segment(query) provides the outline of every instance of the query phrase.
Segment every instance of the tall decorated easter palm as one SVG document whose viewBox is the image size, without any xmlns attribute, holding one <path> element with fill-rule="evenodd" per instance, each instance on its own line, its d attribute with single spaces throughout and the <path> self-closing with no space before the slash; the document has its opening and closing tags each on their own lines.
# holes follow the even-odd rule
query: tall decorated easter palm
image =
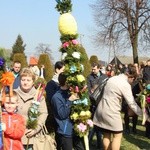
<svg viewBox="0 0 150 150">
<path fill-rule="evenodd" d="M 59 31 L 61 35 L 60 39 L 62 44 L 60 47 L 60 51 L 62 54 L 62 59 L 65 63 L 65 72 L 64 72 L 67 76 L 67 85 L 68 83 L 70 89 L 70 93 L 78 95 L 79 99 L 73 102 L 73 105 L 71 109 L 71 113 L 70 117 L 74 123 L 74 128 L 75 134 L 76 134 L 81 137 L 84 137 L 85 145 L 86 150 L 89 150 L 88 134 L 90 126 L 91 127 L 93 127 L 93 123 L 91 120 L 91 113 L 89 110 L 90 106 L 90 102 L 88 96 L 86 82 L 85 77 L 82 75 L 84 68 L 82 64 L 83 57 L 81 55 L 80 51 L 81 46 L 78 42 L 77 40 L 78 36 L 77 29 L 77 25 L 76 21 L 72 15 L 71 13 L 72 9 L 72 7 L 71 0 L 56 0 L 57 3 L 56 8 L 59 13 L 60 11 L 60 17 L 58 23 L 58 25 Z"/>
</svg>

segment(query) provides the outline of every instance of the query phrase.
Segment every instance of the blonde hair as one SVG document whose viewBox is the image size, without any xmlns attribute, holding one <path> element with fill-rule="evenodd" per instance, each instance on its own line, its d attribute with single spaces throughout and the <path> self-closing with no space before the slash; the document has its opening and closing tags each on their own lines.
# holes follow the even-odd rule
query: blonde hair
<svg viewBox="0 0 150 150">
<path fill-rule="evenodd" d="M 5 98 L 8 97 L 11 99 L 12 98 L 10 97 L 16 98 L 16 102 L 18 102 L 18 95 L 15 90 L 14 92 L 13 90 L 13 95 L 11 97 L 10 95 L 8 92 L 5 96 Z"/>
<path fill-rule="evenodd" d="M 21 79 L 23 77 L 27 77 L 28 76 L 32 77 L 33 81 L 35 81 L 36 77 L 34 72 L 29 68 L 23 68 L 20 74 Z"/>
</svg>

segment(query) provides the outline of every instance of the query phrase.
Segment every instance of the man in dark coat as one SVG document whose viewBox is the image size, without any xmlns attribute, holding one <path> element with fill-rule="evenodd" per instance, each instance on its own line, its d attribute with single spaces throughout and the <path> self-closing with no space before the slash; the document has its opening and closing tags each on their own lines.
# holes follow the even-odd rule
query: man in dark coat
<svg viewBox="0 0 150 150">
<path fill-rule="evenodd" d="M 94 92 L 94 90 L 96 87 L 97 86 L 100 84 L 101 84 L 102 81 L 108 77 L 100 71 L 100 64 L 98 63 L 92 63 L 91 67 L 92 69 L 91 73 L 88 75 L 87 80 L 87 85 L 88 89 L 89 97 L 91 101 L 91 111 L 93 116 L 96 109 L 96 105 L 95 100 L 94 102 L 91 96 L 92 92 Z M 89 141 L 91 141 L 94 135 L 94 133 L 96 133 L 97 141 L 97 147 L 100 148 L 102 147 L 101 140 L 101 133 L 97 127 L 98 126 L 94 126 L 93 130 L 92 128 L 89 134 Z"/>
<path fill-rule="evenodd" d="M 52 80 L 50 80 L 47 84 L 45 89 L 46 93 L 46 98 L 48 110 L 48 117 L 46 121 L 46 126 L 49 132 L 52 132 L 53 130 L 56 131 L 56 122 L 54 118 L 53 113 L 51 106 L 51 100 L 53 95 L 59 90 L 60 86 L 59 87 L 58 77 L 60 73 L 64 71 L 65 65 L 63 62 L 59 61 L 57 63 L 56 61 L 54 68 L 55 68 L 55 72 L 53 77 Z"/>
<path fill-rule="evenodd" d="M 13 72 L 15 79 L 13 85 L 13 89 L 17 89 L 20 85 L 20 76 L 21 66 L 21 62 L 17 61 L 16 60 L 13 64 L 12 72 Z"/>
<path fill-rule="evenodd" d="M 150 58 L 148 61 L 147 59 L 147 64 L 143 69 L 143 82 L 147 84 L 149 84 L 150 82 Z"/>
<path fill-rule="evenodd" d="M 148 61 L 147 59 L 147 64 L 143 69 L 143 82 L 147 84 L 150 84 L 150 58 Z M 146 137 L 150 138 L 150 122 L 146 121 L 145 125 L 146 127 L 146 131 L 145 135 Z"/>
</svg>

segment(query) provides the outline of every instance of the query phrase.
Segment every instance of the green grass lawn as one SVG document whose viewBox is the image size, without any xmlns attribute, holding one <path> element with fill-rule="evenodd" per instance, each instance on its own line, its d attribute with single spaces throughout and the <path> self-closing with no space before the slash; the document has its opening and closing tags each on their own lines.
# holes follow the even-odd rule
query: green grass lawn
<svg viewBox="0 0 150 150">
<path fill-rule="evenodd" d="M 150 138 L 149 140 L 146 136 L 145 138 L 145 127 L 141 125 L 141 120 L 139 119 L 137 127 L 137 134 L 123 134 L 123 136 L 121 144 L 121 149 L 119 150 L 150 150 Z M 92 147 L 91 146 L 90 150 L 99 150 L 97 149 L 96 148 L 96 143 L 95 138 L 94 136 Z M 131 127 L 131 122 L 130 125 Z"/>
<path fill-rule="evenodd" d="M 150 150 L 150 138 L 149 140 L 146 136 L 145 138 L 145 127 L 143 126 L 141 126 L 141 121 L 138 122 L 140 123 L 137 127 L 137 132 L 136 136 L 135 134 L 128 134 L 130 135 L 124 134 L 123 137 L 121 145 L 121 150 L 129 150 L 127 149 L 132 150 Z"/>
</svg>

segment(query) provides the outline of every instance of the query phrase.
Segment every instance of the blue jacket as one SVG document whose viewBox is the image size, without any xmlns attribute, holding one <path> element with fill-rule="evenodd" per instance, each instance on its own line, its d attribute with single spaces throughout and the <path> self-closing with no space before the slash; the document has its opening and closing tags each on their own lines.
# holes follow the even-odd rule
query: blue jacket
<svg viewBox="0 0 150 150">
<path fill-rule="evenodd" d="M 58 126 L 57 128 L 57 132 L 60 134 L 61 134 L 66 137 L 71 137 L 73 132 L 73 124 L 70 119 L 70 109 L 72 102 L 68 100 L 69 97 L 68 90 L 63 90 L 61 89 L 57 91 L 53 96 L 51 101 L 53 108 L 54 116 Z"/>
</svg>

